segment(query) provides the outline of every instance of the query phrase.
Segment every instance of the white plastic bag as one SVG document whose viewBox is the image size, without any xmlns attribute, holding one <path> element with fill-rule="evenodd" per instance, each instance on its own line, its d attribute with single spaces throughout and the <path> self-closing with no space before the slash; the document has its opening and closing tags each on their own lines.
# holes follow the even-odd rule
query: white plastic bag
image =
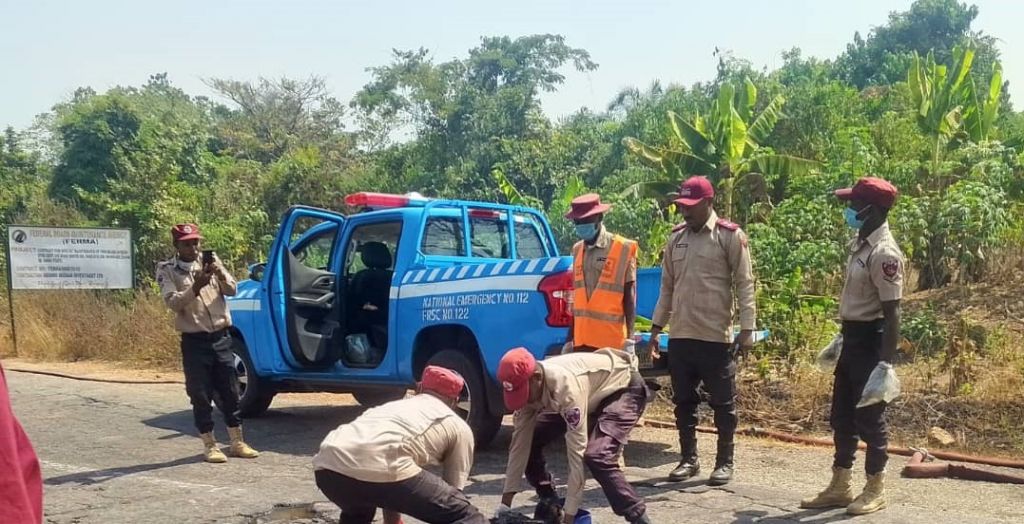
<svg viewBox="0 0 1024 524">
<path fill-rule="evenodd" d="M 858 408 L 866 407 L 883 401 L 889 403 L 900 395 L 900 382 L 892 366 L 887 362 L 880 362 L 872 372 L 864 388 L 860 402 L 855 406 Z"/>
<path fill-rule="evenodd" d="M 347 346 L 346 353 L 346 358 L 350 363 L 359 364 L 365 364 L 370 362 L 373 357 L 371 347 L 367 335 L 362 333 L 358 333 L 346 336 L 346 342 Z"/>
<path fill-rule="evenodd" d="M 817 366 L 823 371 L 829 371 L 835 367 L 842 351 L 843 337 L 839 332 L 827 346 L 820 351 L 817 357 Z"/>
</svg>

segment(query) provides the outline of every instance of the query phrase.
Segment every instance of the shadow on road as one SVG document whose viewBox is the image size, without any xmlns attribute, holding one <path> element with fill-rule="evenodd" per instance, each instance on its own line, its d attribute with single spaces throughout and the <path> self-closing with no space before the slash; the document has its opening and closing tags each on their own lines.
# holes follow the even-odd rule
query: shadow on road
<svg viewBox="0 0 1024 524">
<path fill-rule="evenodd" d="M 259 450 L 292 455 L 311 456 L 317 452 L 320 443 L 327 434 L 338 426 L 353 420 L 364 411 L 364 407 L 355 405 L 333 406 L 301 406 L 272 409 L 259 417 L 243 421 L 246 441 Z M 166 439 L 184 436 L 195 437 L 197 433 L 194 424 L 191 410 L 183 410 L 158 416 L 142 421 L 149 426 L 170 431 L 175 433 L 159 438 Z M 215 435 L 221 443 L 228 441 L 226 430 L 219 413 L 215 412 Z"/>
<path fill-rule="evenodd" d="M 194 455 L 160 463 L 142 464 L 76 473 L 45 479 L 44 484 L 49 485 L 77 484 L 82 485 L 88 485 L 102 483 L 123 476 L 194 463 L 198 460 Z"/>
</svg>

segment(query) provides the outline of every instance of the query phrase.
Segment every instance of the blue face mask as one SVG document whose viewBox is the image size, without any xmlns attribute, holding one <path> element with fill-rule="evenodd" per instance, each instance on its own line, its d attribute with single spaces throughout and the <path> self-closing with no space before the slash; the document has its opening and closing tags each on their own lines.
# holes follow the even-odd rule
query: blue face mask
<svg viewBox="0 0 1024 524">
<path fill-rule="evenodd" d="M 598 231 L 597 225 L 594 223 L 585 223 L 581 224 L 576 224 L 575 228 L 577 236 L 584 241 L 593 239 L 597 235 Z"/>
<path fill-rule="evenodd" d="M 848 226 L 854 229 L 858 229 L 862 228 L 865 222 L 863 219 L 859 219 L 858 216 L 869 208 L 866 207 L 859 211 L 849 207 L 844 210 L 845 219 Z"/>
</svg>

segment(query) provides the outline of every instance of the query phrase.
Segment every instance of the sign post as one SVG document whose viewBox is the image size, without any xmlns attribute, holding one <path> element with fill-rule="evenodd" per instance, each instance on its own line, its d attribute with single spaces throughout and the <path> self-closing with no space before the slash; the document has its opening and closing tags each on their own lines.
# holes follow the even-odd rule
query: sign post
<svg viewBox="0 0 1024 524">
<path fill-rule="evenodd" d="M 10 327 L 14 352 L 17 356 L 17 337 L 14 312 L 12 281 L 10 241 L 12 241 L 9 234 L 5 243 L 5 259 L 7 267 L 7 297 L 9 309 L 10 321 Z"/>
<path fill-rule="evenodd" d="M 17 352 L 17 342 L 13 296 L 13 290 L 114 289 L 130 289 L 134 287 L 133 256 L 131 231 L 123 229 L 25 226 L 8 225 L 7 232 L 8 298 L 11 320 L 12 341 Z"/>
</svg>

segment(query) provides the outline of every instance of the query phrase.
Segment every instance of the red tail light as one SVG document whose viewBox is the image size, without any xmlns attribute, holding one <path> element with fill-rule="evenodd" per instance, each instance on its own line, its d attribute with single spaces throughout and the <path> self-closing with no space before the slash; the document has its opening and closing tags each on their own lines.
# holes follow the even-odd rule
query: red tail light
<svg viewBox="0 0 1024 524">
<path fill-rule="evenodd" d="M 571 298 L 573 291 L 573 275 L 571 271 L 565 271 L 544 277 L 538 285 L 538 291 L 544 294 L 548 310 L 546 321 L 550 327 L 570 327 L 572 320 L 572 309 Z"/>
</svg>

